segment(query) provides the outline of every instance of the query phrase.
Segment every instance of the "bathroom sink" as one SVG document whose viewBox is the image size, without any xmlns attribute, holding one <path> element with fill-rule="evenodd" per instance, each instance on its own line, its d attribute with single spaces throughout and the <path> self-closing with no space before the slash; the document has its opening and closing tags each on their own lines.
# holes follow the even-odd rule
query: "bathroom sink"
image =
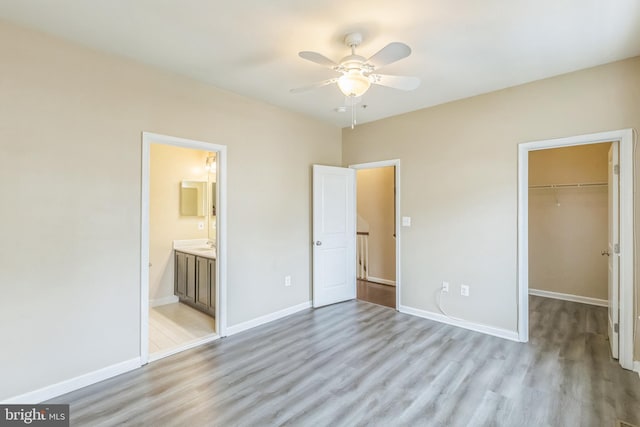
<svg viewBox="0 0 640 427">
<path fill-rule="evenodd" d="M 217 250 L 215 246 L 211 247 L 207 241 L 203 239 L 198 239 L 199 241 L 191 241 L 187 240 L 179 241 L 174 241 L 173 249 L 177 251 L 205 258 L 216 259 L 217 254 Z"/>
<path fill-rule="evenodd" d="M 189 252 L 195 255 L 198 255 L 211 258 L 215 258 L 216 256 L 216 250 L 215 248 L 205 247 L 190 247 L 188 248 L 183 248 L 182 250 L 186 252 Z"/>
</svg>

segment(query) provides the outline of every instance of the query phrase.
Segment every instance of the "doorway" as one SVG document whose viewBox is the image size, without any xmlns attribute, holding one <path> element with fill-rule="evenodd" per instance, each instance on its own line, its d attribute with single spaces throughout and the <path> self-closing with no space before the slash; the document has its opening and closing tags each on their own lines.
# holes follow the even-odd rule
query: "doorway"
<svg viewBox="0 0 640 427">
<path fill-rule="evenodd" d="M 395 280 L 396 275 L 395 254 L 395 166 L 384 166 L 375 168 L 360 169 L 356 170 L 356 235 L 356 259 L 357 299 L 396 309 Z"/>
<path fill-rule="evenodd" d="M 400 160 L 390 160 L 363 164 L 352 165 L 349 167 L 356 170 L 356 225 L 357 229 L 356 244 L 356 267 L 357 299 L 366 301 L 398 309 L 400 300 L 399 281 L 399 193 L 398 189 Z"/>
<path fill-rule="evenodd" d="M 613 258 L 607 255 L 609 214 L 608 158 L 613 142 L 599 143 L 529 151 L 529 294 L 544 297 L 606 307 L 608 306 L 608 261 Z"/>
<path fill-rule="evenodd" d="M 401 303 L 401 291 L 400 250 L 401 240 L 399 219 L 401 194 L 400 189 L 400 159 L 352 165 L 347 168 L 318 165 L 313 165 L 312 172 L 312 263 L 313 267 L 312 282 L 313 304 L 314 308 L 354 299 L 357 295 L 356 272 L 358 265 L 356 254 L 356 172 L 361 169 L 370 169 L 388 167 L 393 167 L 395 186 L 394 221 L 395 239 L 395 290 L 395 304 L 393 308 L 397 310 Z"/>
<path fill-rule="evenodd" d="M 141 359 L 144 364 L 211 341 L 224 336 L 226 323 L 226 188 L 226 146 L 144 132 L 143 137 L 142 213 L 141 224 Z"/>
<path fill-rule="evenodd" d="M 529 337 L 529 294 L 530 262 L 529 258 L 530 244 L 529 236 L 530 176 L 529 171 L 530 153 L 539 150 L 607 143 L 619 150 L 619 160 L 616 178 L 616 188 L 609 188 L 609 193 L 614 192 L 620 197 L 616 206 L 619 210 L 618 222 L 619 252 L 609 257 L 609 261 L 616 259 L 616 268 L 619 272 L 618 280 L 612 285 L 619 295 L 612 297 L 609 292 L 607 304 L 611 307 L 619 304 L 619 341 L 617 346 L 621 367 L 632 370 L 633 364 L 633 220 L 633 130 L 623 130 L 551 140 L 524 143 L 519 145 L 518 192 L 518 288 L 519 295 L 518 314 L 518 331 L 520 341 L 527 342 Z M 555 206 L 563 203 L 557 189 L 552 188 L 549 197 L 554 199 Z M 615 225 L 616 221 L 608 222 Z M 597 185 L 605 182 L 596 182 Z M 569 197 L 566 193 L 563 197 Z"/>
</svg>

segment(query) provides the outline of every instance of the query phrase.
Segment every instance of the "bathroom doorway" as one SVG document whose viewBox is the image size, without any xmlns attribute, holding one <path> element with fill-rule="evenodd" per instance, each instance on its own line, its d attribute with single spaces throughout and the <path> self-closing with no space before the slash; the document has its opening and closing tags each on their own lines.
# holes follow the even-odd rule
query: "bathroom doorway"
<svg viewBox="0 0 640 427">
<path fill-rule="evenodd" d="M 144 133 L 143 138 L 141 296 L 141 359 L 144 364 L 211 341 L 223 336 L 225 323 L 225 226 L 224 219 L 226 147 L 209 143 L 159 135 Z"/>
</svg>

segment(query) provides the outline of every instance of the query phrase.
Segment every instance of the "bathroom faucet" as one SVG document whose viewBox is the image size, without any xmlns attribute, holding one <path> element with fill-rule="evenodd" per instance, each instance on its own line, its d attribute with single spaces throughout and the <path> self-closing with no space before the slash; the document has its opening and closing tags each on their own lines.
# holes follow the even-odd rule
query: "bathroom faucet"
<svg viewBox="0 0 640 427">
<path fill-rule="evenodd" d="M 212 248 L 216 247 L 215 246 L 215 242 L 211 240 L 208 240 L 206 244 Z"/>
</svg>

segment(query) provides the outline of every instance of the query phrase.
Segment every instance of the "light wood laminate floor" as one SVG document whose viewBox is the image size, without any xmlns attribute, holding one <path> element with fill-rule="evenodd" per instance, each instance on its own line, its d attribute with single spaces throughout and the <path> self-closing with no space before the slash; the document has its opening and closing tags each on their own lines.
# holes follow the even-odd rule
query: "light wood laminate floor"
<svg viewBox="0 0 640 427">
<path fill-rule="evenodd" d="M 168 351 L 215 333 L 215 319 L 180 302 L 149 308 L 149 354 L 160 353 Z"/>
<path fill-rule="evenodd" d="M 351 301 L 314 310 L 307 310 L 254 329 L 161 360 L 137 370 L 55 399 L 55 403 L 71 403 L 71 425 L 109 426 L 122 425 L 179 426 L 510 426 L 584 426 L 613 427 L 617 418 L 640 425 L 640 378 L 610 359 L 606 334 L 606 308 L 531 296 L 531 342 L 518 343 L 395 312 L 388 308 L 360 301 Z"/>
</svg>

